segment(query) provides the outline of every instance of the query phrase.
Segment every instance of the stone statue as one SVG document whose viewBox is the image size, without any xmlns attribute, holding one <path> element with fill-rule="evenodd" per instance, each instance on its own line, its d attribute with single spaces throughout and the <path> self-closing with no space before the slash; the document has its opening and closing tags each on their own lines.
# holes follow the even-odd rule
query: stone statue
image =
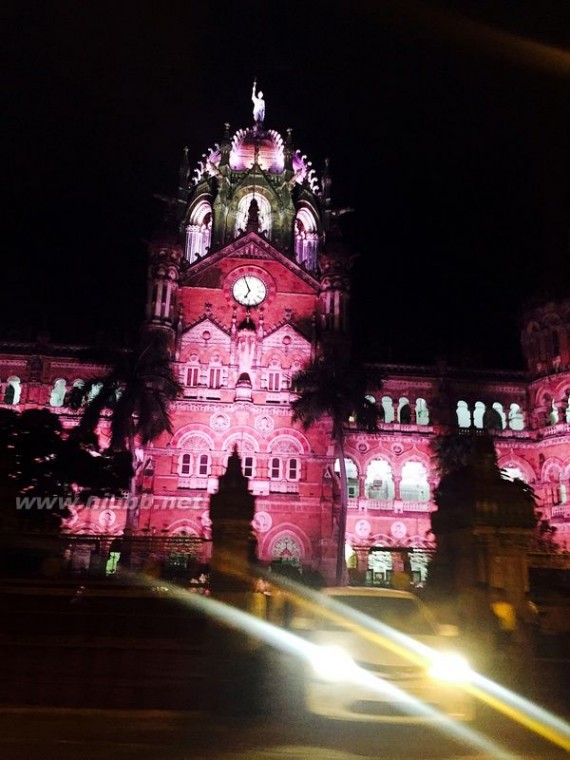
<svg viewBox="0 0 570 760">
<path fill-rule="evenodd" d="M 254 78 L 252 93 L 252 101 L 254 105 L 253 111 L 254 119 L 257 125 L 264 121 L 265 113 L 265 102 L 263 98 L 263 92 L 259 91 L 256 96 L 256 90 L 257 82 Z"/>
</svg>

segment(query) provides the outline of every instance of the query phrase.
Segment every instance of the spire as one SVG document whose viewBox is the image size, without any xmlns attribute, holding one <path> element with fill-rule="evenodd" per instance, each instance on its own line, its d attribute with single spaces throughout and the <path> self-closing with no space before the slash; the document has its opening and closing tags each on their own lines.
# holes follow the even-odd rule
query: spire
<svg viewBox="0 0 570 760">
<path fill-rule="evenodd" d="M 185 204 L 188 198 L 189 190 L 190 168 L 188 160 L 188 148 L 186 145 L 183 150 L 183 154 L 179 171 L 179 178 L 178 199 L 181 204 Z"/>
<path fill-rule="evenodd" d="M 220 162 L 220 166 L 226 165 L 229 163 L 229 159 L 231 147 L 230 128 L 230 124 L 226 122 L 224 125 L 224 131 L 223 138 L 220 145 L 221 157 Z"/>
<path fill-rule="evenodd" d="M 329 167 L 330 162 L 329 158 L 325 158 L 325 166 L 321 178 L 322 195 L 323 217 L 323 225 L 326 232 L 329 229 L 331 216 L 331 188 L 332 182 Z"/>
</svg>

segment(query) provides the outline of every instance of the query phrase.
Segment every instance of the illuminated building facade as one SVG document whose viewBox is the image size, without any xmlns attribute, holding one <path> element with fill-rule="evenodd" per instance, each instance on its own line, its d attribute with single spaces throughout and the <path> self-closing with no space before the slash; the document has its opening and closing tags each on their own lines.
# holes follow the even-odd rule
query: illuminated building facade
<svg viewBox="0 0 570 760">
<path fill-rule="evenodd" d="M 330 574 L 335 563 L 335 521 L 338 510 L 338 470 L 327 420 L 307 431 L 292 423 L 290 379 L 316 354 L 323 339 L 345 340 L 349 333 L 350 255 L 335 234 L 335 212 L 331 204 L 329 167 L 318 177 L 306 156 L 294 147 L 291 129 L 283 136 L 263 123 L 264 108 L 256 102 L 254 126 L 232 133 L 227 124 L 221 142 L 207 152 L 192 172 L 186 152 L 181 166 L 175 230 L 159 235 L 150 247 L 146 325 L 171 337 L 173 368 L 184 390 L 171 407 L 174 435 L 163 435 L 142 453 L 139 483 L 141 497 L 137 530 L 142 536 L 187 535 L 210 539 L 209 500 L 235 446 L 256 501 L 255 528 L 260 560 L 283 559 Z M 444 424 L 492 430 L 501 467 L 508 476 L 522 478 L 535 489 L 543 516 L 555 529 L 554 542 L 570 550 L 570 300 L 529 310 L 521 333 L 528 369 L 524 372 L 461 370 L 446 366 L 381 366 L 383 382 L 375 397 L 384 417 L 376 435 L 346 428 L 346 449 L 349 489 L 347 536 L 352 563 L 383 578 L 392 569 L 392 555 L 381 548 L 433 549 L 430 519 L 437 480 L 430 444 Z M 36 343 L 13 343 L 0 346 L 0 403 L 18 409 L 47 408 L 61 415 L 67 428 L 75 425 L 78 416 L 65 406 L 72 386 L 105 370 L 81 359 L 82 347 L 53 345 L 41 340 Z M 96 508 L 76 509 L 66 527 L 70 532 L 120 537 L 126 512 L 111 501 Z M 424 559 L 418 550 L 416 574 L 424 573 Z M 103 420 L 99 431 L 104 439 L 109 425 Z"/>
</svg>

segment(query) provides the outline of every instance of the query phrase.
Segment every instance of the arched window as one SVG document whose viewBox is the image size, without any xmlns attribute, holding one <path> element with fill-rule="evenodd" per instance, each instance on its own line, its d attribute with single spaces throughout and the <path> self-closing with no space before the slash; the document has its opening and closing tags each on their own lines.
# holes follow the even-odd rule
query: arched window
<svg viewBox="0 0 570 760">
<path fill-rule="evenodd" d="M 350 498 L 355 498 L 359 496 L 359 488 L 358 471 L 356 465 L 353 460 L 349 458 L 345 458 L 345 463 L 348 485 L 348 494 Z M 340 473 L 340 462 L 336 458 L 334 466 L 334 471 L 338 476 Z"/>
<path fill-rule="evenodd" d="M 66 383 L 65 379 L 60 378 L 55 380 L 50 396 L 50 405 L 53 407 L 62 407 L 64 403 L 66 392 Z"/>
<path fill-rule="evenodd" d="M 473 416 L 473 423 L 476 428 L 484 428 L 484 418 L 486 407 L 484 403 L 480 401 L 476 401 Z"/>
<path fill-rule="evenodd" d="M 516 403 L 512 403 L 510 406 L 509 415 L 509 426 L 511 430 L 519 431 L 524 429 L 524 419 L 522 411 L 520 405 Z"/>
<path fill-rule="evenodd" d="M 22 388 L 20 378 L 16 376 L 8 377 L 4 395 L 4 404 L 16 405 L 20 402 L 21 390 Z"/>
<path fill-rule="evenodd" d="M 467 428 L 471 427 L 471 414 L 468 406 L 465 401 L 459 400 L 457 406 L 456 412 L 457 414 L 458 426 L 462 428 Z"/>
<path fill-rule="evenodd" d="M 395 490 L 391 466 L 388 461 L 380 459 L 375 459 L 370 462 L 367 468 L 365 482 L 365 486 L 366 498 L 371 499 L 386 500 L 394 498 Z"/>
<path fill-rule="evenodd" d="M 426 401 L 422 398 L 418 398 L 416 401 L 416 424 L 421 425 L 429 425 L 429 412 Z"/>
<path fill-rule="evenodd" d="M 392 399 L 388 396 L 383 396 L 381 401 L 382 407 L 384 411 L 384 420 L 387 424 L 394 421 L 394 407 Z"/>
<path fill-rule="evenodd" d="M 400 498 L 404 501 L 428 501 L 430 496 L 426 468 L 421 463 L 415 462 L 407 462 L 402 469 L 402 478 L 400 486 Z"/>
<path fill-rule="evenodd" d="M 548 414 L 549 414 L 549 421 L 551 425 L 556 425 L 559 421 L 559 415 L 554 399 L 551 402 Z"/>
<path fill-rule="evenodd" d="M 303 207 L 298 211 L 295 221 L 294 237 L 295 239 L 295 257 L 298 263 L 305 266 L 309 270 L 315 270 L 317 265 L 317 259 L 319 239 L 315 217 L 309 209 Z"/>
<path fill-rule="evenodd" d="M 526 482 L 521 471 L 519 467 L 514 467 L 509 467 L 501 468 L 501 472 L 503 479 L 512 481 L 518 479 Z"/>
<path fill-rule="evenodd" d="M 189 222 L 186 229 L 186 257 L 190 264 L 205 256 L 209 251 L 211 238 L 212 216 L 212 207 L 208 201 L 202 200 L 196 205 L 191 214 Z"/>
<path fill-rule="evenodd" d="M 202 479 L 195 482 L 191 487 L 206 487 L 205 480 L 210 474 L 211 466 L 211 455 L 210 457 L 211 442 L 204 436 L 198 433 L 191 433 L 184 436 L 180 443 L 181 451 L 179 458 L 178 472 L 180 476 L 187 477 L 192 476 L 193 478 Z"/>
<path fill-rule="evenodd" d="M 411 424 L 411 409 L 409 404 L 409 400 L 405 397 L 401 397 L 399 400 L 398 409 L 398 421 L 403 424 Z"/>
<path fill-rule="evenodd" d="M 242 467 L 244 476 L 248 478 L 251 478 L 255 476 L 255 460 L 253 456 L 247 456 L 243 457 Z"/>
<path fill-rule="evenodd" d="M 298 458 L 292 458 L 287 461 L 287 479 L 291 481 L 295 481 L 299 480 L 300 474 L 300 462 Z"/>
<path fill-rule="evenodd" d="M 256 200 L 258 207 L 259 231 L 271 240 L 272 219 L 271 206 L 268 200 L 261 194 L 252 191 L 247 193 L 239 201 L 236 215 L 234 233 L 236 236 L 246 230 L 251 201 Z"/>
<path fill-rule="evenodd" d="M 502 404 L 495 402 L 492 406 L 493 410 L 495 410 L 499 416 L 501 421 L 501 429 L 505 429 L 507 427 L 506 420 L 506 415 Z"/>
<path fill-rule="evenodd" d="M 277 457 L 273 457 L 270 461 L 269 473 L 272 480 L 281 480 L 282 474 L 281 459 Z"/>
<path fill-rule="evenodd" d="M 188 476 L 192 474 L 192 454 L 188 453 L 185 453 L 181 455 L 179 462 L 179 474 L 183 476 Z"/>
</svg>

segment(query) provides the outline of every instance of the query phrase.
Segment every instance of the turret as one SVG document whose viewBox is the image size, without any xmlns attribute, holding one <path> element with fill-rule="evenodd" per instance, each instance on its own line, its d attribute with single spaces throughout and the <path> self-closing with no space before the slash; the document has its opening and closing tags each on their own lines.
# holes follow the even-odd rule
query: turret
<svg viewBox="0 0 570 760">
<path fill-rule="evenodd" d="M 178 290 L 183 253 L 182 247 L 172 241 L 166 242 L 152 244 L 150 247 L 147 284 L 146 329 L 162 329 L 170 333 L 170 343 L 174 344 L 175 331 L 179 312 L 178 297 Z"/>
<path fill-rule="evenodd" d="M 335 225 L 331 230 L 324 250 L 319 259 L 321 275 L 320 279 L 319 302 L 319 326 L 322 334 L 348 335 L 349 327 L 350 273 L 354 260 L 354 256 L 343 241 L 339 226 Z"/>
<path fill-rule="evenodd" d="M 564 300 L 559 302 L 550 302 L 527 311 L 524 315 L 521 334 L 522 349 L 530 372 L 534 374 L 545 374 L 570 369 L 570 300 Z"/>
</svg>

